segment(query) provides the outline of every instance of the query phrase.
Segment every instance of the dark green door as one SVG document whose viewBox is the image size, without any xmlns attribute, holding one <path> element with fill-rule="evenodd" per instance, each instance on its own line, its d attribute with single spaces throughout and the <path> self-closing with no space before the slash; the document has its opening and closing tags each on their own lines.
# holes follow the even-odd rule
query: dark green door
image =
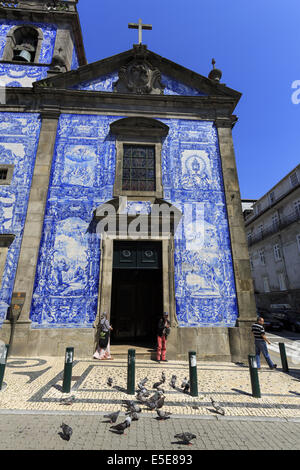
<svg viewBox="0 0 300 470">
<path fill-rule="evenodd" d="M 156 329 L 159 317 L 161 316 L 163 307 L 162 290 L 162 275 L 161 242 L 114 242 L 113 274 L 111 308 L 111 323 L 113 327 L 113 331 L 111 337 L 113 343 L 127 341 L 144 342 L 155 344 L 156 338 Z"/>
</svg>

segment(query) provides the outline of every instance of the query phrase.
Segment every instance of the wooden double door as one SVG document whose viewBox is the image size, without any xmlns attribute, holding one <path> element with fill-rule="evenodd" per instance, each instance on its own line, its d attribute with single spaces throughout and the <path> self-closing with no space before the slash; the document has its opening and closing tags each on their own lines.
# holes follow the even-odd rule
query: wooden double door
<svg viewBox="0 0 300 470">
<path fill-rule="evenodd" d="M 111 316 L 111 322 L 113 329 L 111 336 L 112 343 L 129 342 L 155 344 L 158 320 L 162 314 L 163 304 L 162 277 L 161 242 L 114 242 L 113 274 L 112 281 Z"/>
</svg>

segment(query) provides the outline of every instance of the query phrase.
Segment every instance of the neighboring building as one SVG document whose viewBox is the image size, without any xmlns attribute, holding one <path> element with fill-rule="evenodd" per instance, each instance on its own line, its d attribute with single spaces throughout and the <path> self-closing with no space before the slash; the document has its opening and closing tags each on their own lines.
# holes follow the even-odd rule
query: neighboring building
<svg viewBox="0 0 300 470">
<path fill-rule="evenodd" d="M 253 211 L 253 207 L 256 201 L 257 200 L 251 199 L 242 199 L 241 204 L 242 202 L 242 210 L 244 218 L 248 217 Z"/>
<path fill-rule="evenodd" d="M 288 304 L 300 311 L 300 163 L 268 192 L 254 203 L 252 212 L 246 216 L 245 221 L 246 232 L 248 241 L 252 275 L 254 282 L 256 301 L 258 307 L 267 308 L 274 304 Z"/>
<path fill-rule="evenodd" d="M 232 138 L 232 129 L 237 118 L 233 114 L 241 94 L 220 83 L 221 72 L 214 68 L 206 78 L 150 51 L 141 43 L 127 51 L 91 64 L 86 64 L 76 1 L 26 1 L 0 2 L 2 60 L 0 66 L 3 82 L 7 85 L 5 103 L 0 106 L 0 221 L 0 267 L 2 279 L 0 297 L 0 339 L 9 341 L 10 327 L 7 314 L 17 319 L 12 353 L 24 355 L 63 355 L 66 346 L 74 345 L 77 357 L 93 354 L 100 313 L 106 310 L 114 327 L 112 340 L 126 342 L 155 341 L 158 317 L 166 310 L 170 314 L 172 330 L 168 343 L 169 357 L 185 357 L 190 348 L 196 349 L 199 358 L 237 360 L 246 359 L 252 344 L 250 326 L 256 312 Z M 117 209 L 115 233 L 100 235 L 97 230 L 107 215 Z M 173 210 L 170 227 L 165 228 L 165 216 L 155 212 L 157 204 Z M 139 225 L 140 231 L 136 240 L 128 236 L 127 229 Z M 158 222 L 161 229 L 157 235 L 150 234 L 151 220 Z M 175 222 L 175 216 L 180 218 L 179 226 Z"/>
</svg>

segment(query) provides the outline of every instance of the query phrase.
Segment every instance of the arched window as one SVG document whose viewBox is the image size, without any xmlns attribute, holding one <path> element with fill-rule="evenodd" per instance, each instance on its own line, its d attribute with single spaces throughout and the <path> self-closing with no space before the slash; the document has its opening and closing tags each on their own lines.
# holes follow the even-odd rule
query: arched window
<svg viewBox="0 0 300 470">
<path fill-rule="evenodd" d="M 7 42 L 4 51 L 2 60 L 14 61 L 18 62 L 29 63 L 37 63 L 39 59 L 43 37 L 42 31 L 38 28 L 31 26 L 18 26 L 20 27 L 15 27 L 10 30 L 7 36 Z"/>
</svg>

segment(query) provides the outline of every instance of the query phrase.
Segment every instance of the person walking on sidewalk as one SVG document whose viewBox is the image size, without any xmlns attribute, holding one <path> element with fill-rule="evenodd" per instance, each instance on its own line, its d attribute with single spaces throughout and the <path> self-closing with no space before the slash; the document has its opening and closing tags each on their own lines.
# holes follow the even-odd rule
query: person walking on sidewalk
<svg viewBox="0 0 300 470">
<path fill-rule="evenodd" d="M 266 343 L 271 344 L 270 341 L 266 338 L 264 326 L 264 320 L 262 317 L 258 317 L 257 322 L 252 325 L 252 332 L 254 336 L 255 342 L 255 352 L 256 356 L 257 368 L 260 369 L 260 353 L 262 353 L 266 360 L 269 366 L 273 371 L 278 365 L 273 363 L 269 355 L 267 345 Z"/>
<path fill-rule="evenodd" d="M 159 321 L 158 325 L 157 338 L 157 362 L 160 362 L 160 360 L 167 362 L 166 355 L 166 350 L 167 338 L 170 333 L 170 322 L 168 319 L 168 313 L 164 312 L 163 316 Z"/>
</svg>

